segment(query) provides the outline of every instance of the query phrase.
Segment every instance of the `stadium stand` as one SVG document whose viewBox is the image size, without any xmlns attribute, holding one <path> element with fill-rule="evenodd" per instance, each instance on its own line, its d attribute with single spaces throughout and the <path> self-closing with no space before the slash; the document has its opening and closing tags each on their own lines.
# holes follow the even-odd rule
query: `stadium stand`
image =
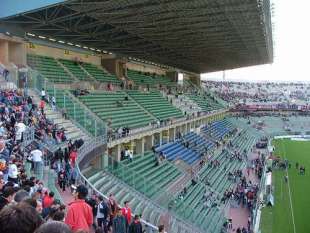
<svg viewBox="0 0 310 233">
<path fill-rule="evenodd" d="M 150 75 L 139 71 L 131 70 L 128 69 L 127 71 L 127 75 L 129 79 L 133 81 L 135 85 L 140 85 L 145 86 L 149 85 L 150 87 L 154 87 L 160 85 L 167 86 L 172 87 L 170 86 L 175 86 L 175 83 L 171 81 L 166 77 L 158 75 Z"/>
<path fill-rule="evenodd" d="M 80 65 L 73 61 L 61 59 L 59 59 L 60 62 L 77 78 L 81 81 L 92 81 L 88 74 L 87 74 L 81 69 Z"/>
<path fill-rule="evenodd" d="M 109 74 L 107 73 L 103 70 L 99 68 L 95 65 L 88 63 L 83 63 L 82 66 L 90 75 L 98 81 L 106 83 L 111 83 L 115 85 L 120 85 L 121 81 L 114 75 Z"/>
<path fill-rule="evenodd" d="M 71 78 L 69 74 L 67 74 L 63 68 L 59 65 L 55 59 L 51 57 L 35 55 L 31 54 L 27 54 L 27 59 L 28 65 L 37 70 L 42 75 L 50 81 L 56 83 L 71 83 L 76 80 Z"/>
<path fill-rule="evenodd" d="M 110 167 L 110 172 L 118 177 L 124 181 L 128 184 L 144 194 L 152 199 L 158 195 L 158 190 L 165 190 L 169 184 L 173 182 L 180 176 L 181 172 L 169 162 L 165 160 L 161 161 L 155 157 L 153 153 L 147 152 L 143 155 L 138 155 L 131 161 L 127 159 L 122 161 L 113 167 Z"/>
<path fill-rule="evenodd" d="M 165 120 L 173 118 L 179 118 L 183 116 L 182 112 L 178 109 L 173 106 L 163 97 L 159 91 L 144 92 L 136 91 L 128 91 L 127 93 L 138 103 L 149 112 L 158 119 L 161 120 Z"/>
<path fill-rule="evenodd" d="M 205 96 L 207 95 L 191 94 L 187 94 L 188 97 L 196 102 L 203 111 L 208 112 L 215 110 L 220 109 L 223 107 L 222 105 L 218 103 L 214 100 L 209 97 Z"/>
<path fill-rule="evenodd" d="M 208 135 L 217 140 L 221 140 L 232 132 L 234 128 L 232 124 L 226 119 L 219 121 L 215 121 L 210 124 L 211 125 L 206 125 L 206 126 L 202 128 L 202 132 Z"/>
<path fill-rule="evenodd" d="M 129 96 L 125 92 L 119 91 L 113 92 L 95 91 L 85 96 L 78 96 L 79 100 L 83 102 L 86 106 L 101 118 L 102 120 L 107 121 L 111 120 L 111 127 L 117 129 L 121 127 L 129 127 L 130 129 L 145 126 L 151 122 L 155 120 L 155 118 L 147 114 L 148 113 L 134 101 L 128 97 L 128 100 L 124 99 Z"/>
<path fill-rule="evenodd" d="M 180 159 L 189 164 L 193 164 L 198 161 L 201 157 L 202 154 L 213 149 L 214 147 L 214 143 L 193 132 L 192 132 L 185 135 L 184 136 L 181 140 L 177 140 L 176 142 L 169 143 L 157 148 L 156 147 L 156 151 L 160 153 L 167 159 L 171 161 L 173 161 L 177 159 Z"/>
</svg>

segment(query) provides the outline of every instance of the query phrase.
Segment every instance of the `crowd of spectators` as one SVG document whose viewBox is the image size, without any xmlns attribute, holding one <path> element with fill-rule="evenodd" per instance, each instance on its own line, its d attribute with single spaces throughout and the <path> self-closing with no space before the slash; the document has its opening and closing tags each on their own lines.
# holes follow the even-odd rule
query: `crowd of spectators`
<svg viewBox="0 0 310 233">
<path fill-rule="evenodd" d="M 296 102 L 305 103 L 309 100 L 310 96 L 310 85 L 307 83 L 284 83 L 262 82 L 230 82 L 212 81 L 204 82 L 204 87 L 214 92 L 223 99 L 228 102 L 233 103 L 271 103 L 269 102 L 277 103 L 281 103 Z"/>
</svg>

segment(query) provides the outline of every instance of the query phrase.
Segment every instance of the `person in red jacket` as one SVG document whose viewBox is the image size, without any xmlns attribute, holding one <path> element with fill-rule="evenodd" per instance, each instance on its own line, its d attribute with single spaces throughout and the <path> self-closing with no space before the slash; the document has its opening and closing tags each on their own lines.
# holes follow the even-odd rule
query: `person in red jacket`
<svg viewBox="0 0 310 233">
<path fill-rule="evenodd" d="M 90 227 L 92 226 L 93 222 L 93 216 L 92 209 L 85 201 L 86 198 L 88 194 L 88 192 L 87 188 L 83 185 L 79 185 L 76 190 L 75 193 L 75 201 L 69 204 L 68 210 L 65 219 L 65 223 L 71 228 L 73 232 L 76 232 L 80 230 L 83 230 L 87 232 L 90 232 Z"/>
<path fill-rule="evenodd" d="M 124 204 L 125 205 L 122 209 L 122 215 L 126 218 L 127 226 L 131 223 L 131 208 L 129 206 L 129 202 L 127 201 L 125 201 Z"/>
<path fill-rule="evenodd" d="M 77 152 L 76 148 L 72 148 L 74 149 L 71 151 L 69 156 L 70 160 L 71 167 L 74 168 L 75 166 L 76 161 L 77 157 Z"/>
</svg>

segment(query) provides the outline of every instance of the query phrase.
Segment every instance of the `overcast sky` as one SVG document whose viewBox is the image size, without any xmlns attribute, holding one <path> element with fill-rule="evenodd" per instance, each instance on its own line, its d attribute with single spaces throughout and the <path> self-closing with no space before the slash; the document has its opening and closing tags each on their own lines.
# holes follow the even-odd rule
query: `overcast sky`
<svg viewBox="0 0 310 233">
<path fill-rule="evenodd" d="M 310 0 L 273 0 L 275 10 L 274 13 L 273 21 L 275 25 L 275 33 L 274 37 L 275 43 L 274 51 L 275 56 L 273 65 L 264 65 L 226 71 L 225 74 L 226 80 L 232 79 L 243 80 L 273 80 L 296 81 L 310 81 L 310 10 Z M 222 78 L 222 72 L 218 73 L 201 74 L 203 79 L 214 78 Z"/>
</svg>

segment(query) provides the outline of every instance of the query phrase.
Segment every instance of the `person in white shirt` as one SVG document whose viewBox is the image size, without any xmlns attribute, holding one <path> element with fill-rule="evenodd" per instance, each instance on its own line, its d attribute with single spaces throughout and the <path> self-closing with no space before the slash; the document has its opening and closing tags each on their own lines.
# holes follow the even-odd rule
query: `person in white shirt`
<svg viewBox="0 0 310 233">
<path fill-rule="evenodd" d="M 11 162 L 10 162 L 9 166 L 8 175 L 8 181 L 10 181 L 17 184 L 18 182 L 18 169 L 16 164 Z"/>
<path fill-rule="evenodd" d="M 17 123 L 16 126 L 16 140 L 18 141 L 22 141 L 22 135 L 26 129 L 28 127 L 21 121 Z"/>
<path fill-rule="evenodd" d="M 51 110 L 56 111 L 56 100 L 54 96 L 52 96 L 51 100 L 52 104 L 51 102 L 52 108 L 53 109 Z"/>
<path fill-rule="evenodd" d="M 41 99 L 45 101 L 46 99 L 46 93 L 44 88 L 42 88 L 41 93 Z"/>
<path fill-rule="evenodd" d="M 36 149 L 31 151 L 30 153 L 32 157 L 32 159 L 34 166 L 34 170 L 35 174 L 39 174 L 42 162 L 43 154 L 39 149 L 39 148 Z"/>
<path fill-rule="evenodd" d="M 129 161 L 132 162 L 133 160 L 133 152 L 131 151 L 130 150 L 128 154 L 129 156 Z"/>
</svg>

